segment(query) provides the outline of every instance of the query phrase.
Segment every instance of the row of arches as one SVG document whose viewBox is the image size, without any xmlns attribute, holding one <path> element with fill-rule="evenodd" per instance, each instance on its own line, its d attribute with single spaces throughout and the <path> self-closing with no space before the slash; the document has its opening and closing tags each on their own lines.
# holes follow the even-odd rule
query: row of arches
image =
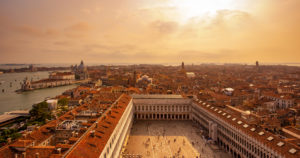
<svg viewBox="0 0 300 158">
<path fill-rule="evenodd" d="M 226 152 L 230 153 L 232 157 L 237 158 L 241 158 L 241 155 L 238 153 L 227 144 L 218 138 L 217 142 L 219 146 L 225 150 Z"/>
<path fill-rule="evenodd" d="M 244 157 L 253 158 L 259 156 L 257 157 L 268 158 L 277 158 L 278 156 L 271 152 L 266 152 L 263 148 L 255 146 L 255 145 L 250 142 L 247 138 L 241 136 L 240 137 L 238 132 L 233 132 L 235 131 L 230 130 L 230 128 L 221 123 L 217 122 L 218 129 L 217 134 L 217 141 L 218 145 L 224 149 L 224 150 L 232 155 L 232 157 L 237 158 Z M 201 127 L 208 132 L 209 132 L 208 127 L 208 123 L 206 119 L 203 117 L 208 118 L 207 114 L 198 111 L 193 113 L 193 118 L 192 120 L 198 124 Z"/>
<path fill-rule="evenodd" d="M 220 147 L 227 152 L 230 153 L 233 158 L 241 158 L 241 155 L 238 153 L 227 144 L 223 142 L 218 138 L 217 137 L 217 142 Z M 200 127 L 206 132 L 209 133 L 208 126 L 208 122 L 199 116 L 200 115 L 194 114 L 194 118 L 192 119 L 194 123 L 195 123 Z"/>
<path fill-rule="evenodd" d="M 189 112 L 190 110 L 190 105 L 135 105 L 135 111 L 140 112 L 152 112 L 150 111 L 159 112 Z"/>
<path fill-rule="evenodd" d="M 189 114 L 169 114 L 159 113 L 161 114 L 153 113 L 147 114 L 142 113 L 138 113 L 134 114 L 134 116 L 135 119 L 150 120 L 189 120 L 190 118 Z"/>
</svg>

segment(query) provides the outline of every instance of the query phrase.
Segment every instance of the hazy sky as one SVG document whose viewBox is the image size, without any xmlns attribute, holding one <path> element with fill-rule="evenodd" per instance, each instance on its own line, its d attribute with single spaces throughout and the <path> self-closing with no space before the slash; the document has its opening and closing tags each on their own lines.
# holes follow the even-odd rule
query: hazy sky
<svg viewBox="0 0 300 158">
<path fill-rule="evenodd" d="M 254 63 L 257 59 L 261 62 L 300 62 L 300 0 L 0 0 L 0 63 L 78 63 L 82 59 L 88 63 L 174 63 L 184 61 L 188 63 L 215 62 L 247 62 Z"/>
</svg>

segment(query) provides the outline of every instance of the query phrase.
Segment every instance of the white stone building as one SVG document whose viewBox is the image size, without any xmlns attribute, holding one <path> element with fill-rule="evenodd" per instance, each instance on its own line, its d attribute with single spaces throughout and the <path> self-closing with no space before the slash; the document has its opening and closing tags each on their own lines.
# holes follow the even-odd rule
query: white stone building
<svg viewBox="0 0 300 158">
<path fill-rule="evenodd" d="M 132 102 L 130 102 L 128 108 L 122 117 L 118 126 L 124 126 L 124 128 L 115 128 L 114 133 L 112 138 L 117 138 L 119 142 L 124 142 L 125 135 L 129 135 L 131 126 L 133 119 L 142 120 L 190 120 L 196 123 L 203 130 L 208 134 L 208 138 L 212 140 L 224 150 L 232 155 L 232 157 L 241 158 L 295 158 L 300 156 L 299 147 L 294 145 L 254 124 L 248 123 L 250 121 L 250 117 L 243 117 L 243 115 L 231 109 L 222 109 L 198 100 L 194 100 L 183 97 L 179 95 L 132 95 Z M 107 148 L 112 144 L 116 148 L 107 149 L 107 151 L 113 150 L 115 152 L 106 152 L 106 156 L 99 156 L 104 158 L 111 157 L 118 157 L 119 151 L 121 145 L 114 145 L 113 141 L 107 143 Z"/>
<path fill-rule="evenodd" d="M 87 130 L 87 134 L 83 135 L 85 142 L 90 141 L 86 144 L 94 144 L 90 147 L 96 147 L 97 142 L 91 140 L 101 141 L 104 145 L 100 145 L 101 149 L 98 157 L 103 158 L 119 158 L 122 153 L 122 147 L 125 146 L 130 133 L 131 127 L 134 119 L 141 120 L 192 120 L 206 135 L 208 140 L 212 141 L 235 158 L 300 158 L 300 147 L 288 141 L 284 138 L 267 131 L 256 124 L 250 123 L 253 117 L 251 113 L 246 113 L 250 116 L 245 117 L 242 112 L 229 108 L 223 108 L 212 105 L 197 99 L 193 99 L 185 98 L 180 95 L 132 95 L 132 97 L 121 97 L 113 103 L 111 108 L 109 109 Z M 68 151 L 64 157 L 72 157 L 80 147 L 73 149 L 72 147 L 69 155 Z M 293 135 L 298 135 L 293 133 L 290 138 L 294 138 Z M 78 144 L 82 144 L 79 140 Z"/>
</svg>

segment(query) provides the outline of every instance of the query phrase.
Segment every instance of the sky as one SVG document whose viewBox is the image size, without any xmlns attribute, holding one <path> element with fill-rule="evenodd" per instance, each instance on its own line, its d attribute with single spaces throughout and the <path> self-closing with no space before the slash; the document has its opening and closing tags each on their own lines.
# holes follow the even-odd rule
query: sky
<svg viewBox="0 0 300 158">
<path fill-rule="evenodd" d="M 125 63 L 149 64 L 164 63 L 179 63 L 183 61 L 187 63 L 254 63 L 258 60 L 263 63 L 287 63 L 300 62 L 300 0 L 294 0 L 159 0 L 65 0 L 0 0 L 0 63 L 79 63 L 81 59 L 88 63 L 110 64 Z"/>
</svg>

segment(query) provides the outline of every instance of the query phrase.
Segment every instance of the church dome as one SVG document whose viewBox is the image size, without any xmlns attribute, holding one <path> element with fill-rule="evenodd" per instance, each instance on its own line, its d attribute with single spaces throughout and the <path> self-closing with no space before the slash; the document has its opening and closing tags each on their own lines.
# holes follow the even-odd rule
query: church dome
<svg viewBox="0 0 300 158">
<path fill-rule="evenodd" d="M 79 70 L 85 70 L 85 68 L 83 60 L 82 60 L 79 66 L 78 67 Z"/>
</svg>

